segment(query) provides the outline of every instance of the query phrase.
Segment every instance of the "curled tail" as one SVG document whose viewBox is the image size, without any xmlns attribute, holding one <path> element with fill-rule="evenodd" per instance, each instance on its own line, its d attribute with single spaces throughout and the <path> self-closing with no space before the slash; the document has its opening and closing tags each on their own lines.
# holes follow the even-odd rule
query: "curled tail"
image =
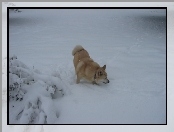
<svg viewBox="0 0 174 132">
<path fill-rule="evenodd" d="M 73 57 L 76 53 L 77 52 L 84 49 L 81 45 L 76 45 L 72 52 Z"/>
</svg>

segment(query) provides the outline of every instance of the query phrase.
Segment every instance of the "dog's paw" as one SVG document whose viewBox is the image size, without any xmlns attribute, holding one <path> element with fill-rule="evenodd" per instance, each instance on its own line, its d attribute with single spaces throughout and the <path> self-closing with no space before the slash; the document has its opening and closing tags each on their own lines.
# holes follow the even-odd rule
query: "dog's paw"
<svg viewBox="0 0 174 132">
<path fill-rule="evenodd" d="M 79 82 L 77 79 L 76 84 L 79 84 L 80 81 Z"/>
<path fill-rule="evenodd" d="M 93 86 L 95 84 L 96 85 L 100 85 L 98 84 L 94 81 L 92 82 Z"/>
</svg>

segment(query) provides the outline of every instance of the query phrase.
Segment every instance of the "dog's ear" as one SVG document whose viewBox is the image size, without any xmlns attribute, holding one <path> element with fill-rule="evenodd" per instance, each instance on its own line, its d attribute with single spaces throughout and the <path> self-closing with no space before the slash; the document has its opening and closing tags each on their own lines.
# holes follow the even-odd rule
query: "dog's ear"
<svg viewBox="0 0 174 132">
<path fill-rule="evenodd" d="M 106 65 L 105 64 L 102 68 L 105 70 L 106 69 Z"/>
</svg>

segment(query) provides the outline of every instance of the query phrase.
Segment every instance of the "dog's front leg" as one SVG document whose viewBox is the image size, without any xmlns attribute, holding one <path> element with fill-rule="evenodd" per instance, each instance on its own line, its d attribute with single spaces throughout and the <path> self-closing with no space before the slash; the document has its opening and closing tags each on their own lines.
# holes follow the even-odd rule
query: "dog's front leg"
<svg viewBox="0 0 174 132">
<path fill-rule="evenodd" d="M 100 84 L 97 84 L 94 80 L 92 83 L 94 86 L 94 84 L 98 85 Z"/>
</svg>

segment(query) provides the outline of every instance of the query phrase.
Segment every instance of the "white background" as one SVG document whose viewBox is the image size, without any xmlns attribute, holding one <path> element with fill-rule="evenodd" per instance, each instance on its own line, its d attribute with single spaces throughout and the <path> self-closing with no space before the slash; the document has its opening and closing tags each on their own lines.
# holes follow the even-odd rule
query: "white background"
<svg viewBox="0 0 174 132">
<path fill-rule="evenodd" d="M 156 7 L 163 6 L 168 7 L 167 21 L 168 33 L 168 39 L 167 43 L 168 53 L 167 52 L 168 60 L 168 64 L 167 69 L 168 67 L 167 77 L 168 81 L 167 85 L 168 91 L 167 89 L 168 95 L 168 100 L 167 104 L 168 108 L 167 115 L 168 113 L 167 127 L 166 125 L 160 126 L 152 126 L 154 125 L 146 126 L 147 125 L 141 126 L 135 126 L 137 125 L 131 126 L 126 125 L 122 126 L 117 126 L 119 125 L 113 126 L 62 126 L 7 126 L 6 123 L 7 123 L 6 114 L 7 109 L 6 107 L 7 103 L 8 102 L 4 101 L 2 103 L 3 125 L 3 131 L 14 131 L 18 132 L 27 131 L 53 131 L 51 132 L 58 131 L 63 131 L 61 132 L 68 131 L 103 131 L 131 131 L 153 131 L 157 131 L 161 132 L 165 131 L 170 132 L 174 129 L 173 124 L 174 120 L 173 111 L 173 101 L 174 97 L 173 90 L 172 84 L 173 86 L 172 80 L 174 63 L 172 62 L 173 58 L 173 53 L 174 47 L 172 44 L 173 40 L 174 28 L 173 20 L 174 22 L 174 3 L 78 3 L 78 6 L 116 6 L 120 7 L 121 6 L 125 7 L 126 6 L 136 6 L 140 7 L 145 6 L 145 7 L 149 6 Z M 3 48 L 2 55 L 2 59 L 6 57 L 7 53 L 5 49 L 7 49 L 6 42 L 6 32 L 7 26 L 5 10 L 3 10 L 2 13 L 3 20 L 2 23 L 2 29 L 3 33 L 2 34 L 2 50 Z M 77 3 L 55 3 L 57 4 L 51 3 L 13 3 L 17 6 L 47 6 L 45 7 L 52 6 L 77 6 Z M 2 98 L 5 100 L 6 96 L 5 97 L 6 91 L 5 92 L 6 87 L 6 79 L 3 75 L 3 85 Z M 6 67 L 5 69 L 4 67 L 3 72 L 7 71 Z"/>
</svg>

